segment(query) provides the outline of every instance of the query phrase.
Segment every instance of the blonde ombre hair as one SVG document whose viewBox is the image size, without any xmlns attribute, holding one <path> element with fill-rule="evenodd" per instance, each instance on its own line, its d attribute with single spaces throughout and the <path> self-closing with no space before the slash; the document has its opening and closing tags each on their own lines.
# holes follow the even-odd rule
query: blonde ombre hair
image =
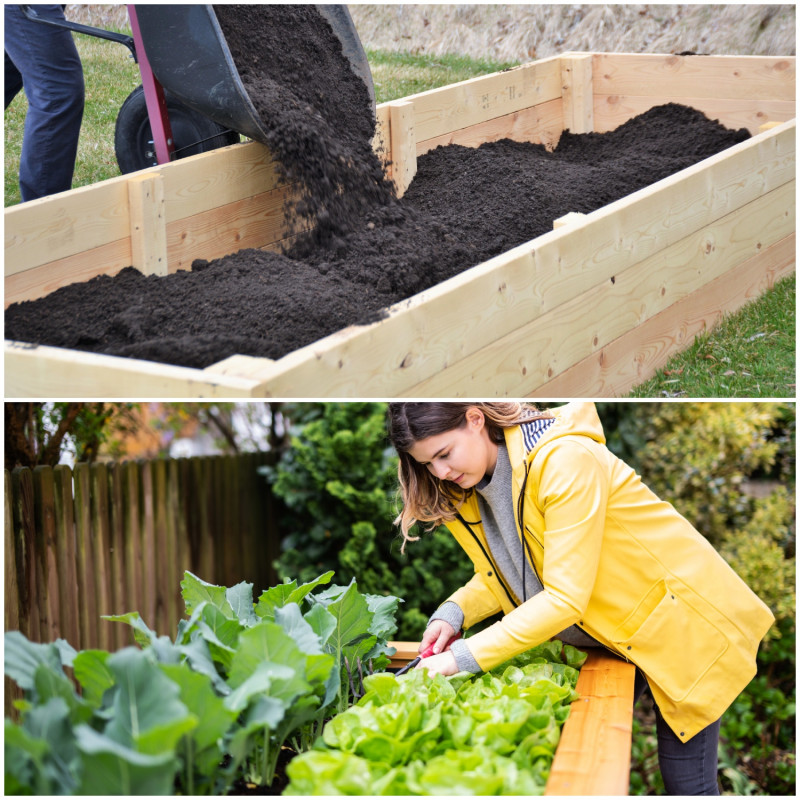
<svg viewBox="0 0 800 800">
<path fill-rule="evenodd" d="M 415 444 L 429 437 L 466 426 L 467 422 L 466 414 L 471 407 L 483 412 L 490 440 L 498 444 L 504 441 L 504 430 L 534 419 L 553 417 L 549 412 L 538 410 L 534 405 L 518 402 L 427 402 L 423 403 L 401 402 L 388 404 L 388 431 L 390 439 L 399 457 L 398 471 L 399 491 L 402 508 L 395 522 L 400 528 L 404 540 L 401 552 L 409 541 L 417 541 L 421 537 L 411 535 L 410 530 L 417 523 L 428 523 L 426 531 L 455 518 L 457 510 L 474 489 L 463 489 L 456 484 L 438 479 L 408 453 Z"/>
</svg>

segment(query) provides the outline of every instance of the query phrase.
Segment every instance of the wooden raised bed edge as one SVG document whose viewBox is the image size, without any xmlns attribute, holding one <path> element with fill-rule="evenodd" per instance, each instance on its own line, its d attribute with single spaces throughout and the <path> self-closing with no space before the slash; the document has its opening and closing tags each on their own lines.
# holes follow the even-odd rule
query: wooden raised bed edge
<svg viewBox="0 0 800 800">
<path fill-rule="evenodd" d="M 576 689 L 580 697 L 572 703 L 569 716 L 563 726 L 544 795 L 557 796 L 618 796 L 628 794 L 630 772 L 635 666 L 630 663 L 612 656 L 599 648 L 587 648 L 588 657 L 581 669 Z M 418 642 L 390 642 L 397 650 L 389 667 L 399 668 L 418 655 Z"/>
<path fill-rule="evenodd" d="M 563 129 L 607 131 L 661 101 L 687 103 L 730 126 L 747 126 L 754 138 L 592 213 L 563 221 L 556 229 L 393 307 L 382 322 L 342 330 L 275 361 L 238 355 L 202 370 L 18 343 L 6 345 L 6 396 L 70 397 L 265 396 L 283 397 L 508 396 L 618 396 L 649 376 L 701 331 L 794 270 L 794 58 L 568 54 L 379 105 L 377 146 L 394 162 L 391 169 L 401 191 L 414 175 L 417 155 L 448 141 L 471 145 L 505 136 L 554 144 Z M 67 283 L 134 264 L 145 271 L 173 272 L 197 257 L 213 258 L 242 247 L 276 247 L 280 244 L 281 210 L 287 189 L 276 185 L 275 172 L 264 147 L 249 142 L 6 210 L 6 302 L 39 296 Z"/>
</svg>

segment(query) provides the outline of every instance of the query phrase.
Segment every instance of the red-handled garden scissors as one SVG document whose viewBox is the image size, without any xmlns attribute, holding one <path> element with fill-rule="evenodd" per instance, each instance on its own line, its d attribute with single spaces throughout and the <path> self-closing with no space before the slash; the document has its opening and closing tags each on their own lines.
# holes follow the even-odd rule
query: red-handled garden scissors
<svg viewBox="0 0 800 800">
<path fill-rule="evenodd" d="M 396 677 L 404 674 L 414 667 L 423 659 L 434 655 L 434 642 L 430 645 L 419 655 L 395 673 Z M 459 631 L 449 640 L 445 648 L 449 647 L 452 643 L 461 638 L 462 633 Z"/>
</svg>

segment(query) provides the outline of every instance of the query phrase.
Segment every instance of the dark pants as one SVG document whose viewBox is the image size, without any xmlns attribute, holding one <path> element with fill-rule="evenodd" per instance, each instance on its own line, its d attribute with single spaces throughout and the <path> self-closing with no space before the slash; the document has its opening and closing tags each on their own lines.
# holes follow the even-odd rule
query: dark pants
<svg viewBox="0 0 800 800">
<path fill-rule="evenodd" d="M 22 200 L 26 201 L 71 188 L 84 105 L 84 84 L 82 66 L 70 31 L 26 19 L 18 5 L 6 5 L 4 9 L 5 87 L 5 108 L 23 87 L 28 100 L 19 175 Z M 63 10 L 61 5 L 36 5 L 39 17 L 64 20 Z"/>
<path fill-rule="evenodd" d="M 670 795 L 720 795 L 717 776 L 718 766 L 718 746 L 720 727 L 720 719 L 713 723 L 698 733 L 687 742 L 681 741 L 664 720 L 655 702 L 659 765 L 666 791 Z M 634 690 L 634 703 L 649 688 L 643 674 L 637 669 Z"/>
</svg>

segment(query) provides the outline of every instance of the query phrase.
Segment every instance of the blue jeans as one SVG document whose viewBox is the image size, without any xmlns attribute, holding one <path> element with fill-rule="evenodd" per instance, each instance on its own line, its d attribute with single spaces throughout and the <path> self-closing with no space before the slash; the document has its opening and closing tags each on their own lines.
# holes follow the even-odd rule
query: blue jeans
<svg viewBox="0 0 800 800">
<path fill-rule="evenodd" d="M 664 720 L 655 702 L 659 765 L 667 794 L 672 795 L 720 795 L 717 776 L 718 766 L 718 747 L 720 727 L 720 719 L 713 723 L 698 733 L 687 742 L 681 741 Z M 637 669 L 634 690 L 634 704 L 644 691 L 649 689 L 644 675 Z"/>
<path fill-rule="evenodd" d="M 27 19 L 17 5 L 4 5 L 5 89 L 5 108 L 23 87 L 28 100 L 28 109 L 25 123 L 19 177 L 22 200 L 26 201 L 71 188 L 84 106 L 84 83 L 82 65 L 70 31 Z M 39 17 L 64 21 L 64 14 L 61 5 L 36 5 Z"/>
</svg>

